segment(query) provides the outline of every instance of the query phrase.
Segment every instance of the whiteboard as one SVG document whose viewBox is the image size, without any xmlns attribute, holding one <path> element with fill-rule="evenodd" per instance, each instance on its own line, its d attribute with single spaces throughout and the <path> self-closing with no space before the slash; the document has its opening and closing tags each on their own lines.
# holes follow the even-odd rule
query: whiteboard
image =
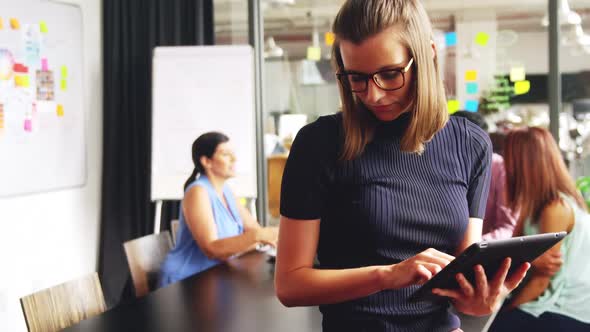
<svg viewBox="0 0 590 332">
<path fill-rule="evenodd" d="M 191 147 L 194 140 L 203 133 L 211 131 L 220 131 L 228 136 L 236 154 L 236 177 L 228 181 L 237 197 L 256 197 L 256 147 L 255 124 L 254 75 L 253 49 L 248 45 L 200 46 L 156 47 L 153 55 L 152 128 L 151 200 L 183 199 L 183 184 L 194 169 L 191 157 Z"/>
<path fill-rule="evenodd" d="M 37 0 L 24 0 L 14 1 L 0 0 L 0 197 L 52 190 L 83 185 L 86 180 L 85 131 L 83 102 L 82 55 L 82 19 L 80 7 Z"/>
</svg>

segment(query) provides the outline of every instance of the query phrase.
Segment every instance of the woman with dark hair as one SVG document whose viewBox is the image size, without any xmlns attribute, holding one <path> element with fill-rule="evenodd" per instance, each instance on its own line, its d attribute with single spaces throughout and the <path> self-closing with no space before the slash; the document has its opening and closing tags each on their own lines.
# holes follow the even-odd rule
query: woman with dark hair
<svg viewBox="0 0 590 332">
<path fill-rule="evenodd" d="M 281 216 L 275 279 L 277 296 L 286 306 L 320 305 L 324 331 L 410 331 L 447 332 L 461 329 L 459 318 L 448 310 L 451 303 L 458 311 L 471 315 L 487 315 L 500 305 L 502 297 L 515 288 L 525 275 L 528 264 L 517 267 L 515 273 L 507 277 L 511 259 L 506 259 L 496 275 L 488 281 L 481 265 L 476 268 L 477 285 L 471 283 L 461 274 L 457 275 L 460 290 L 434 290 L 437 295 L 446 296 L 450 300 L 409 302 L 411 294 L 448 264 L 455 255 L 482 238 L 482 225 L 490 179 L 491 145 L 488 135 L 476 125 L 463 118 L 449 118 L 430 21 L 419 0 L 346 0 L 335 18 L 332 29 L 336 37 L 332 55 L 339 86 L 342 111 L 337 114 L 320 118 L 300 130 L 292 146 L 283 176 L 281 192 Z M 313 265 L 316 254 L 320 265 Z"/>
<path fill-rule="evenodd" d="M 207 269 L 237 254 L 253 249 L 258 243 L 276 246 L 278 232 L 275 227 L 261 227 L 247 209 L 237 202 L 226 181 L 235 175 L 234 167 L 235 157 L 226 135 L 216 132 L 209 132 L 197 137 L 192 146 L 192 158 L 194 165 L 194 170 L 184 185 L 184 197 L 180 206 L 179 226 L 176 245 L 168 255 L 162 266 L 159 284 L 163 286 Z"/>
<path fill-rule="evenodd" d="M 557 144 L 547 129 L 531 127 L 513 130 L 507 135 L 505 143 L 505 156 L 507 201 L 510 207 L 521 211 L 514 235 L 529 235 L 541 233 L 567 231 L 568 236 L 532 263 L 530 278 L 509 302 L 496 318 L 490 331 L 575 331 L 590 331 L 590 264 L 583 261 L 590 250 L 590 220 L 585 203 L 566 167 Z M 547 269 L 542 262 L 560 253 L 564 263 L 556 265 L 554 269 Z"/>
</svg>

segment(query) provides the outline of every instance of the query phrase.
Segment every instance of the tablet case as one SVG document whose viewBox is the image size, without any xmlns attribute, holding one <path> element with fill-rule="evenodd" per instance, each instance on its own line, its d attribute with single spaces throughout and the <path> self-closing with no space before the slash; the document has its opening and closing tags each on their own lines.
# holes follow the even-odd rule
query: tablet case
<svg viewBox="0 0 590 332">
<path fill-rule="evenodd" d="M 511 257 L 512 261 L 508 276 L 523 263 L 532 261 L 563 239 L 567 235 L 567 232 L 548 233 L 498 240 L 482 241 L 471 245 L 442 270 L 409 297 L 410 302 L 433 300 L 438 300 L 445 299 L 430 292 L 435 288 L 446 289 L 457 289 L 460 288 L 454 276 L 458 273 L 463 273 L 470 282 L 474 284 L 475 277 L 474 266 L 481 264 L 484 268 L 486 275 L 489 281 L 493 277 L 506 257 Z"/>
</svg>

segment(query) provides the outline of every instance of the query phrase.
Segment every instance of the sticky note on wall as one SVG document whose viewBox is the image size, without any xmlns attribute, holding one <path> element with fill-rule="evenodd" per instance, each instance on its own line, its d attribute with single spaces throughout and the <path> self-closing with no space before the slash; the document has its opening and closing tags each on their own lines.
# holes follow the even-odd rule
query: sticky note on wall
<svg viewBox="0 0 590 332">
<path fill-rule="evenodd" d="M 0 129 L 3 129 L 4 127 L 4 109 L 3 104 L 0 104 Z"/>
<path fill-rule="evenodd" d="M 476 81 L 477 79 L 477 71 L 475 70 L 467 70 L 465 74 L 465 81 L 469 82 Z"/>
<path fill-rule="evenodd" d="M 10 18 L 10 25 L 13 30 L 17 30 L 20 29 L 20 23 L 18 19 L 14 18 Z"/>
<path fill-rule="evenodd" d="M 447 106 L 449 114 L 452 114 L 456 112 L 460 109 L 460 104 L 458 100 L 448 100 L 447 102 Z"/>
<path fill-rule="evenodd" d="M 15 85 L 18 87 L 25 88 L 30 86 L 30 80 L 28 75 L 19 75 L 15 76 Z"/>
<path fill-rule="evenodd" d="M 45 21 L 41 21 L 39 22 L 40 32 L 43 33 L 48 33 L 48 29 L 47 24 Z"/>
<path fill-rule="evenodd" d="M 477 94 L 479 90 L 478 85 L 479 84 L 475 82 L 471 82 L 466 84 L 466 90 L 467 94 Z"/>
<path fill-rule="evenodd" d="M 521 81 L 525 80 L 526 76 L 525 69 L 524 67 L 512 67 L 510 73 L 510 81 L 514 82 Z"/>
<path fill-rule="evenodd" d="M 19 63 L 15 63 L 13 66 L 13 71 L 17 73 L 28 73 L 28 67 L 23 64 Z"/>
<path fill-rule="evenodd" d="M 515 82 L 514 89 L 514 91 L 516 95 L 520 95 L 528 93 L 530 90 L 530 81 L 526 80 L 521 81 Z"/>
<path fill-rule="evenodd" d="M 313 61 L 317 61 L 321 60 L 321 49 L 322 48 L 318 47 L 311 46 L 307 48 L 307 59 Z"/>
<path fill-rule="evenodd" d="M 456 32 L 447 32 L 449 33 L 445 33 L 445 42 L 446 46 L 456 46 L 457 42 L 457 36 Z"/>
<path fill-rule="evenodd" d="M 0 30 L 3 29 L 4 25 L 3 20 L 4 19 L 0 18 Z"/>
<path fill-rule="evenodd" d="M 63 105 L 59 104 L 57 106 L 56 112 L 58 117 L 63 117 L 64 115 L 64 109 Z"/>
<path fill-rule="evenodd" d="M 477 112 L 479 104 L 480 103 L 476 100 L 467 100 L 465 104 L 465 110 L 472 112 Z"/>
<path fill-rule="evenodd" d="M 487 46 L 490 38 L 489 34 L 488 34 L 484 32 L 479 32 L 476 34 L 475 41 L 476 43 L 481 46 Z"/>
<path fill-rule="evenodd" d="M 66 79 L 68 76 L 68 71 L 67 66 L 63 65 L 65 66 L 61 66 L 61 77 L 62 79 Z"/>
<path fill-rule="evenodd" d="M 30 117 L 26 117 L 24 123 L 24 131 L 27 132 L 32 132 L 32 119 Z"/>
<path fill-rule="evenodd" d="M 326 32 L 324 38 L 325 36 L 325 44 L 328 46 L 332 46 L 334 44 L 335 40 L 335 34 L 331 32 Z"/>
</svg>

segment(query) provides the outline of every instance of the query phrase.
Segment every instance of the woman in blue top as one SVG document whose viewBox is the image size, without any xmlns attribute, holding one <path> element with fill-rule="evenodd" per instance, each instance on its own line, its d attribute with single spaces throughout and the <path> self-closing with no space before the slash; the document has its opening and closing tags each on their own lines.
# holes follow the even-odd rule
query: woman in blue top
<svg viewBox="0 0 590 332">
<path fill-rule="evenodd" d="M 168 255 L 162 266 L 159 285 L 164 286 L 209 268 L 237 254 L 254 249 L 258 243 L 276 246 L 277 232 L 276 227 L 261 227 L 247 209 L 238 203 L 225 181 L 235 175 L 234 167 L 235 156 L 230 146 L 228 137 L 219 132 L 210 132 L 202 135 L 195 140 L 192 146 L 192 159 L 195 167 L 193 172 L 184 185 L 185 193 L 180 208 L 179 226 L 176 245 Z"/>
<path fill-rule="evenodd" d="M 512 208 L 520 211 L 520 215 L 514 235 L 529 235 L 541 233 L 567 231 L 568 236 L 533 262 L 530 278 L 497 316 L 490 330 L 506 332 L 515 331 L 590 331 L 590 265 L 586 260 L 590 247 L 590 217 L 586 211 L 586 205 L 567 169 L 558 146 L 548 130 L 532 127 L 514 130 L 507 135 L 505 143 L 505 153 L 507 201 Z M 546 264 L 556 254 L 562 257 L 562 262 L 557 264 Z"/>
</svg>

